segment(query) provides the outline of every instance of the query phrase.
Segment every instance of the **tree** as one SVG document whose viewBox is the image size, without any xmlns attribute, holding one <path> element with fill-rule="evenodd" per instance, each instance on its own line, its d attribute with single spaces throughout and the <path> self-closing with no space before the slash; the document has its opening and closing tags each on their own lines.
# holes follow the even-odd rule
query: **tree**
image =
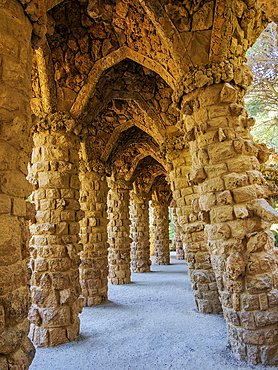
<svg viewBox="0 0 278 370">
<path fill-rule="evenodd" d="M 253 84 L 249 87 L 245 101 L 247 110 L 250 115 L 256 118 L 256 124 L 251 131 L 255 139 L 265 143 L 278 151 L 278 61 L 277 26 L 272 22 L 262 33 L 254 45 L 248 50 L 247 55 L 248 64 L 251 68 L 254 76 Z"/>
</svg>

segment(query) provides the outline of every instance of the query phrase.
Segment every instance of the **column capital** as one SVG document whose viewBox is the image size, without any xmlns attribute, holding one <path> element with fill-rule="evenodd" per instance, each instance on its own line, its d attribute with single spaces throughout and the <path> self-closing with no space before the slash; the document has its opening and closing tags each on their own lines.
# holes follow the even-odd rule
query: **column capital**
<svg viewBox="0 0 278 370">
<path fill-rule="evenodd" d="M 109 166 L 100 160 L 97 159 L 89 161 L 84 161 L 86 160 L 81 159 L 79 163 L 79 173 L 83 174 L 93 172 L 91 173 L 95 173 L 99 175 L 106 175 L 110 173 L 110 169 Z"/>
<path fill-rule="evenodd" d="M 50 133 L 59 132 L 66 133 L 64 132 L 71 133 L 77 135 L 81 132 L 82 128 L 82 123 L 78 119 L 73 117 L 69 112 L 55 112 L 46 115 L 46 116 L 40 119 L 33 125 L 32 130 L 33 134 L 38 133 Z"/>
<path fill-rule="evenodd" d="M 132 183 L 124 180 L 122 179 L 115 179 L 111 177 L 107 177 L 108 188 L 109 187 L 111 189 L 116 189 L 131 190 L 132 188 Z"/>
<path fill-rule="evenodd" d="M 214 63 L 203 66 L 192 67 L 188 73 L 184 74 L 182 79 L 173 93 L 172 98 L 175 106 L 178 110 L 182 110 L 181 104 L 184 103 L 184 95 L 191 93 L 201 88 L 215 84 L 224 83 L 229 83 L 239 87 L 244 90 L 244 94 L 251 84 L 253 79 L 250 67 L 246 65 L 247 59 L 244 57 L 233 58 L 218 63 Z"/>
</svg>

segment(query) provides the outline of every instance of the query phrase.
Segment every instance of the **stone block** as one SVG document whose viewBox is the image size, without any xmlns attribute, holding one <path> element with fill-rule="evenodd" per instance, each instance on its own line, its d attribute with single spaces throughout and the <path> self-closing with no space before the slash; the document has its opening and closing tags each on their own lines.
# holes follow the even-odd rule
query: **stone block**
<svg viewBox="0 0 278 370">
<path fill-rule="evenodd" d="M 75 211 L 73 210 L 63 210 L 61 213 L 61 219 L 62 221 L 75 222 Z"/>
<path fill-rule="evenodd" d="M 252 311 L 259 310 L 260 308 L 259 300 L 258 296 L 248 295 L 250 294 L 246 294 L 242 295 L 242 305 L 244 310 L 247 311 Z"/>
<path fill-rule="evenodd" d="M 246 287 L 247 291 L 251 294 L 257 294 L 267 292 L 271 289 L 272 289 L 272 279 L 270 275 L 268 274 L 262 274 L 254 277 L 248 276 L 246 276 Z"/>
<path fill-rule="evenodd" d="M 278 212 L 270 206 L 268 202 L 264 199 L 255 199 L 257 200 L 253 200 L 248 203 L 248 207 L 252 210 L 256 216 L 260 217 L 265 221 L 271 223 L 277 223 L 278 219 Z"/>
<path fill-rule="evenodd" d="M 40 201 L 40 210 L 43 211 L 50 210 L 54 210 L 56 205 L 56 203 L 55 199 L 43 199 L 41 200 Z"/>
<path fill-rule="evenodd" d="M 213 192 L 218 191 L 222 191 L 224 188 L 224 184 L 222 179 L 218 177 L 218 178 L 211 179 L 207 180 L 199 186 L 198 192 L 202 194 L 210 193 Z"/>
<path fill-rule="evenodd" d="M 243 187 L 248 185 L 248 178 L 246 174 L 239 175 L 236 173 L 232 173 L 225 176 L 224 177 L 225 188 L 229 190 L 233 190 L 234 189 Z"/>
<path fill-rule="evenodd" d="M 269 253 L 261 254 L 260 257 L 260 265 L 262 272 L 274 271 L 277 269 L 277 265 L 276 258 L 273 252 L 269 251 Z"/>
<path fill-rule="evenodd" d="M 222 163 L 220 164 L 216 164 L 212 166 L 205 166 L 204 169 L 206 173 L 208 178 L 213 178 L 218 177 L 227 173 L 228 170 L 227 167 L 226 163 Z"/>
<path fill-rule="evenodd" d="M 246 207 L 242 205 L 237 205 L 235 206 L 234 207 L 234 211 L 236 218 L 244 219 L 248 217 L 249 213 Z"/>
<path fill-rule="evenodd" d="M 59 308 L 53 307 L 55 308 L 40 309 L 40 313 L 42 320 L 42 325 L 49 328 L 65 326 L 68 326 L 70 323 L 70 307 L 68 306 L 64 306 Z"/>
<path fill-rule="evenodd" d="M 61 173 L 57 171 L 54 171 L 45 173 L 47 172 L 38 173 L 38 175 L 39 187 L 46 188 L 68 188 L 69 186 L 69 174 L 65 173 Z"/>
<path fill-rule="evenodd" d="M 235 152 L 234 150 L 233 143 L 231 142 L 224 142 L 222 143 L 214 144 L 208 148 L 208 154 L 212 164 L 221 162 L 225 161 L 230 158 L 235 156 Z"/>
<path fill-rule="evenodd" d="M 50 146 L 45 146 L 41 147 L 41 160 L 44 161 L 68 161 L 68 150 L 60 147 Z"/>
<path fill-rule="evenodd" d="M 276 324 L 278 321 L 278 307 L 274 307 L 272 308 L 271 308 L 266 311 L 259 311 L 254 313 L 254 314 L 256 321 L 258 327 L 263 327 L 269 325 Z"/>
<path fill-rule="evenodd" d="M 248 186 L 242 187 L 238 189 L 234 189 L 232 192 L 235 203 L 242 203 L 247 202 L 253 199 L 256 199 L 257 197 L 257 193 L 256 186 L 255 188 L 252 184 L 251 186 Z"/>
<path fill-rule="evenodd" d="M 230 237 L 231 230 L 229 226 L 228 225 L 224 223 L 219 223 L 221 224 L 211 225 L 206 225 L 205 228 L 205 233 L 207 236 L 208 240 L 227 239 Z"/>
<path fill-rule="evenodd" d="M 60 199 L 60 192 L 61 190 L 61 194 L 65 189 L 60 189 L 62 190 L 57 189 L 53 188 L 55 189 L 45 189 L 47 190 L 40 189 L 41 191 L 45 191 L 46 197 L 46 198 L 51 199 Z M 52 208 L 53 204 L 53 203 L 50 203 Z M 62 194 L 61 197 L 63 197 Z"/>
<path fill-rule="evenodd" d="M 67 289 L 69 286 L 69 278 L 67 274 L 59 273 L 60 272 L 56 272 L 52 273 L 52 280 L 53 288 L 56 289 L 60 290 Z"/>
<path fill-rule="evenodd" d="M 227 221 L 233 220 L 233 207 L 231 206 L 222 206 L 215 208 L 210 211 L 210 215 L 211 223 L 219 223 Z"/>
<path fill-rule="evenodd" d="M 219 105 L 216 105 L 209 107 L 208 110 L 209 119 L 211 120 L 211 119 L 219 117 L 229 117 L 230 115 L 230 109 L 228 105 L 222 105 L 224 106 Z"/>
<path fill-rule="evenodd" d="M 278 291 L 277 289 L 267 294 L 269 307 L 271 308 L 277 306 L 278 306 Z"/>
<path fill-rule="evenodd" d="M 36 219 L 38 223 L 49 223 L 51 220 L 50 214 L 51 215 L 50 211 L 37 211 L 36 214 Z"/>
<path fill-rule="evenodd" d="M 61 272 L 67 271 L 69 270 L 71 266 L 71 262 L 69 258 L 57 258 L 53 259 L 49 259 L 48 261 L 49 265 L 49 271 L 54 272 L 62 271 Z"/>
<path fill-rule="evenodd" d="M 8 195 L 4 194 L 0 194 L 0 214 L 9 213 L 11 212 L 11 199 Z"/>
<path fill-rule="evenodd" d="M 243 312 L 241 313 L 240 314 L 241 323 L 243 327 L 243 328 L 247 329 L 251 329 L 252 330 L 256 329 L 256 324 L 254 319 L 254 315 L 253 312 Z"/>
<path fill-rule="evenodd" d="M 50 346 L 54 346 L 69 342 L 69 340 L 67 336 L 67 333 L 66 328 L 53 328 L 48 330 L 49 340 L 49 344 Z"/>
<path fill-rule="evenodd" d="M 219 194 L 218 194 L 217 198 L 217 202 L 224 205 L 231 204 L 233 200 L 232 197 L 231 192 L 227 190 L 225 191 L 224 191 Z"/>
</svg>

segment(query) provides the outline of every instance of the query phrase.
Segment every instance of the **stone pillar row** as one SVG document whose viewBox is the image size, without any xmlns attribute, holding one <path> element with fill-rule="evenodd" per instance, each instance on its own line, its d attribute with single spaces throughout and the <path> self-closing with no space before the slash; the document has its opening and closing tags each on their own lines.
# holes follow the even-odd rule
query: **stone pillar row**
<svg viewBox="0 0 278 370">
<path fill-rule="evenodd" d="M 151 204 L 153 208 L 153 223 L 154 245 L 154 250 L 155 264 L 160 265 L 166 265 L 170 264 L 169 238 L 169 213 L 168 204 L 161 200 L 156 199 L 153 197 Z"/>
<path fill-rule="evenodd" d="M 109 179 L 108 184 L 109 188 L 107 204 L 108 208 L 108 228 L 107 226 L 109 249 L 108 257 L 109 271 L 109 279 L 112 284 L 125 284 L 130 283 L 130 278 L 131 274 L 130 267 L 130 246 L 131 240 L 129 236 L 129 198 L 130 184 L 122 180 L 114 181 Z"/>
<path fill-rule="evenodd" d="M 93 171 L 80 174 L 81 187 L 80 194 L 80 203 L 81 209 L 85 212 L 85 216 L 80 222 L 80 230 L 81 242 L 83 245 L 83 249 L 80 255 L 81 259 L 81 263 L 79 268 L 80 274 L 80 281 L 84 306 L 92 306 L 100 304 L 107 301 L 108 254 L 107 231 L 107 211 L 106 213 L 108 188 L 105 173 L 101 172 L 99 173 Z"/>
<path fill-rule="evenodd" d="M 191 170 L 192 162 L 187 143 L 182 136 L 180 136 L 166 143 L 165 154 L 167 161 L 168 177 L 176 205 L 176 215 L 177 221 L 181 229 L 184 255 L 189 271 L 189 277 L 191 282 L 197 309 L 203 313 L 219 313 L 222 309 L 219 301 L 218 292 L 215 275 L 212 267 L 210 255 L 207 246 L 204 235 L 204 231 L 207 220 L 205 212 L 201 212 L 198 205 L 198 201 L 197 186 L 188 182 L 188 174 Z"/>
<path fill-rule="evenodd" d="M 66 126 L 63 131 L 63 116 L 58 113 L 49 116 L 44 124 L 33 135 L 34 145 L 32 156 L 32 165 L 30 169 L 29 177 L 35 189 L 32 194 L 32 200 L 36 206 L 36 222 L 30 226 L 31 238 L 30 243 L 31 257 L 30 264 L 32 271 L 31 285 L 32 305 L 28 315 L 31 323 L 30 338 L 36 346 L 53 346 L 74 340 L 78 336 L 80 322 L 78 316 L 82 309 L 82 302 L 79 298 L 81 291 L 79 283 L 79 273 L 78 268 L 80 261 L 78 254 L 82 247 L 79 243 L 79 220 L 84 217 L 84 212 L 80 210 L 79 199 L 78 158 L 79 138 L 72 133 L 66 132 Z M 54 120 L 58 123 L 56 129 L 51 127 Z"/>
<path fill-rule="evenodd" d="M 277 329 L 278 317 L 277 305 L 278 301 L 278 276 L 277 259 L 273 234 L 270 230 L 271 223 L 277 221 L 277 212 L 263 199 L 270 194 L 260 171 L 260 163 L 266 159 L 265 148 L 253 141 L 248 129 L 254 122 L 247 115 L 243 107 L 242 97 L 248 76 L 243 66 L 239 66 L 234 77 L 238 84 L 233 86 L 227 82 L 201 88 L 184 96 L 181 108 L 183 115 L 183 127 L 188 141 L 193 162 L 193 167 L 188 177 L 191 183 L 198 184 L 199 200 L 195 207 L 208 214 L 208 222 L 205 227 L 205 234 L 211 257 L 212 265 L 215 273 L 223 310 L 227 325 L 229 342 L 234 355 L 241 360 L 247 360 L 254 364 L 259 363 L 273 365 L 278 363 L 278 333 Z"/>
<path fill-rule="evenodd" d="M 27 337 L 30 325 L 27 316 L 31 302 L 30 293 L 27 283 L 30 277 L 27 268 L 27 264 L 29 257 L 28 247 L 29 237 L 26 222 L 30 216 L 30 203 L 26 202 L 26 198 L 30 195 L 32 188 L 26 179 L 27 173 L 27 164 L 30 158 L 31 138 L 30 132 L 31 124 L 30 104 L 32 55 L 31 44 L 32 25 L 23 10 L 22 5 L 15 0 L 1 1 L 0 20 L 1 37 L 0 58 L 1 62 L 0 105 L 0 254 L 0 370 L 17 369 L 27 369 L 31 363 L 35 353 L 34 347 Z"/>
<path fill-rule="evenodd" d="M 151 263 L 150 258 L 149 226 L 149 205 L 148 207 L 149 198 L 146 194 L 136 193 L 133 190 L 130 194 L 130 221 L 131 219 L 130 233 L 132 241 L 132 247 L 131 251 L 132 259 L 131 264 L 133 272 L 149 272 Z"/>
</svg>

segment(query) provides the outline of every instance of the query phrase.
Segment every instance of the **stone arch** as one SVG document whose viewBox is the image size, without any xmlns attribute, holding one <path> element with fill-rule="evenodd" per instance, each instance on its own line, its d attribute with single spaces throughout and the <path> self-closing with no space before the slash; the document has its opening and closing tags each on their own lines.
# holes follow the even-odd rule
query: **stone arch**
<svg viewBox="0 0 278 370">
<path fill-rule="evenodd" d="M 153 137 L 153 131 L 140 123 L 140 122 L 132 120 L 131 120 L 117 127 L 114 131 L 106 146 L 104 151 L 101 157 L 101 160 L 105 162 L 106 161 L 108 160 L 110 154 L 115 146 L 120 134 L 125 131 L 134 126 L 135 126 L 145 132 L 152 137 Z M 160 133 L 159 138 L 161 142 L 163 141 L 163 137 Z"/>
<path fill-rule="evenodd" d="M 168 72 L 156 61 L 152 60 L 145 56 L 134 51 L 126 46 L 124 46 L 114 51 L 95 63 L 91 70 L 89 74 L 87 83 L 83 86 L 78 95 L 70 111 L 73 116 L 78 117 L 81 115 L 85 108 L 89 98 L 93 93 L 99 79 L 103 72 L 109 68 L 117 64 L 126 59 L 130 59 L 155 72 L 163 78 L 167 83 L 170 87 L 174 88 L 175 84 L 175 80 L 173 76 Z"/>
<path fill-rule="evenodd" d="M 133 163 L 129 171 L 126 176 L 126 181 L 130 181 L 134 173 L 139 162 L 148 156 L 150 156 L 154 159 L 164 167 L 164 164 L 161 158 L 158 157 L 151 147 L 147 144 L 147 145 L 149 148 L 148 150 L 143 153 L 139 155 L 135 158 Z"/>
</svg>

